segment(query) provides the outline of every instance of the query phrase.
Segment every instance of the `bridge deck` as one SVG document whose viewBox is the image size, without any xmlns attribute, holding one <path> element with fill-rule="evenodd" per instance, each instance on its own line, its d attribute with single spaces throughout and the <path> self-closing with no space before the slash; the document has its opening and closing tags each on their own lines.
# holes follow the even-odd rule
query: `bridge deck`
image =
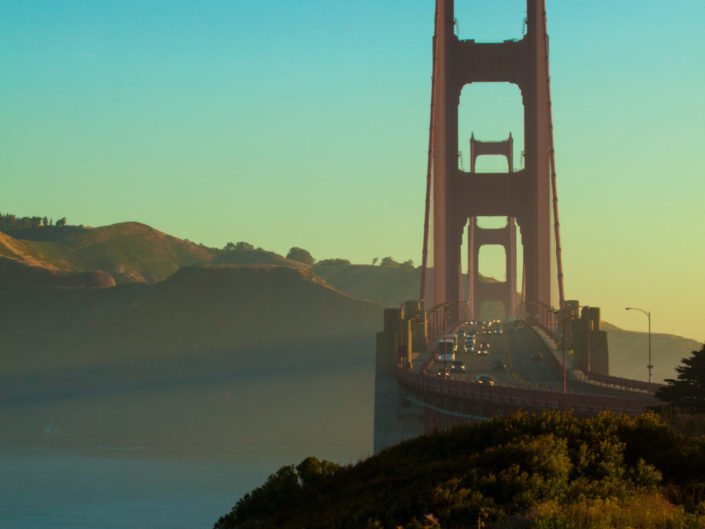
<svg viewBox="0 0 705 529">
<path fill-rule="evenodd" d="M 567 393 L 562 392 L 562 366 L 554 348 L 533 328 L 526 324 L 521 324 L 514 330 L 507 330 L 501 334 L 484 335 L 478 338 L 490 342 L 490 354 L 482 355 L 472 352 L 460 352 L 455 356 L 464 362 L 467 369 L 465 373 L 451 375 L 447 378 L 437 376 L 436 371 L 444 363 L 435 361 L 431 355 L 421 368 L 413 371 L 399 370 L 397 377 L 400 384 L 417 395 L 417 398 L 435 407 L 440 406 L 457 415 L 461 409 L 467 409 L 467 402 L 475 400 L 495 404 L 505 410 L 521 408 L 531 410 L 574 410 L 576 414 L 587 415 L 606 410 L 634 415 L 659 404 L 649 387 L 643 387 L 637 383 L 633 388 L 608 383 L 613 377 L 606 377 L 606 381 L 591 382 L 587 379 L 581 379 L 574 374 L 568 380 Z M 490 375 L 495 381 L 495 387 L 476 383 L 478 375 Z M 507 369 L 496 369 L 497 362 L 505 362 Z M 484 407 L 496 411 L 498 408 Z"/>
</svg>

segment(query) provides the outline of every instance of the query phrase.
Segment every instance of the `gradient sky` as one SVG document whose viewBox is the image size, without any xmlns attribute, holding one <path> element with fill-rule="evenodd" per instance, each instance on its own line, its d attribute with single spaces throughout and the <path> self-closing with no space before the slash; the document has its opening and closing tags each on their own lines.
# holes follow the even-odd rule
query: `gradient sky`
<svg viewBox="0 0 705 529">
<path fill-rule="evenodd" d="M 84 0 L 0 1 L 0 211 L 24 215 L 66 216 L 70 222 L 96 226 L 129 220 L 140 221 L 177 236 L 214 246 L 243 240 L 284 254 L 292 245 L 306 247 L 316 258 L 343 257 L 362 264 L 383 256 L 420 263 L 431 74 L 433 0 L 287 1 Z M 602 307 L 605 320 L 630 329 L 646 330 L 645 317 L 623 309 L 629 304 L 652 310 L 654 330 L 705 340 L 705 43 L 705 1 L 685 0 L 670 3 L 654 0 L 547 0 L 560 205 L 567 297 Z M 472 85 L 461 97 L 461 137 L 473 132 L 481 139 L 502 139 L 511 130 L 521 151 L 522 108 L 517 89 L 509 85 Z M 522 37 L 524 0 L 456 0 L 459 36 L 484 42 Z"/>
</svg>

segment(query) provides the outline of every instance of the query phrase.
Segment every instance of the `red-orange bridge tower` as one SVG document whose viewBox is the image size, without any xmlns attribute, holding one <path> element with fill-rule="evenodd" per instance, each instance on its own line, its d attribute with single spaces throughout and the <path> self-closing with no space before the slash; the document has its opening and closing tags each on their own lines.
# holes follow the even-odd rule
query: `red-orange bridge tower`
<svg viewBox="0 0 705 529">
<path fill-rule="evenodd" d="M 545 0 L 527 0 L 526 34 L 521 40 L 498 43 L 477 43 L 472 40 L 459 40 L 454 31 L 454 0 L 437 0 L 434 45 L 433 85 L 429 153 L 429 172 L 424 240 L 422 299 L 427 308 L 467 300 L 469 315 L 477 312 L 479 300 L 488 297 L 504 300 L 507 316 L 515 312 L 516 272 L 514 218 L 519 228 L 523 250 L 524 293 L 526 303 L 546 307 L 551 305 L 551 228 L 554 223 L 560 304 L 564 303 L 556 195 L 545 7 Z M 458 167 L 458 108 L 461 91 L 465 85 L 478 82 L 508 82 L 519 86 L 524 109 L 524 168 L 516 171 L 512 167 L 511 138 L 505 142 L 484 142 L 475 140 L 471 152 L 471 169 L 468 173 Z M 477 250 L 481 244 L 501 244 L 507 252 L 507 285 L 490 287 L 477 283 Z M 507 173 L 478 173 L 474 171 L 475 159 L 479 154 L 500 154 L 508 157 Z M 469 279 L 468 297 L 462 292 L 461 245 L 468 225 Z M 506 230 L 480 230 L 474 219 L 480 216 L 504 216 L 509 220 Z M 551 218 L 552 199 L 554 219 Z"/>
</svg>

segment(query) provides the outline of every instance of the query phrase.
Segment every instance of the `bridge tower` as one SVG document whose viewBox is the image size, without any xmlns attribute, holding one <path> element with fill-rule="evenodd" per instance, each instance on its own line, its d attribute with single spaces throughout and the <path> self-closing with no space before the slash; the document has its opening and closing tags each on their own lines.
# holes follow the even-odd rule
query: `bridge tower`
<svg viewBox="0 0 705 529">
<path fill-rule="evenodd" d="M 468 293 L 467 297 L 469 318 L 474 320 L 479 318 L 481 304 L 486 301 L 497 300 L 501 301 L 507 318 L 516 316 L 516 294 L 517 290 L 516 255 L 516 218 L 507 216 L 507 224 L 502 228 L 482 228 L 478 226 L 477 217 L 470 217 L 467 229 L 468 271 Z M 479 250 L 482 245 L 501 245 L 505 251 L 505 259 L 506 281 L 497 283 L 486 283 L 480 282 L 479 266 Z M 513 139 L 510 132 L 508 139 L 503 141 L 482 141 L 476 140 L 473 133 L 470 140 L 470 174 L 474 176 L 477 157 L 481 155 L 501 155 L 507 159 L 508 173 L 513 173 Z"/>
<path fill-rule="evenodd" d="M 472 218 L 480 216 L 502 216 L 515 219 L 521 234 L 526 303 L 549 306 L 551 302 L 551 220 L 552 134 L 545 9 L 545 0 L 527 0 L 526 34 L 521 40 L 498 43 L 477 43 L 472 40 L 459 40 L 454 31 L 454 0 L 437 0 L 434 57 L 429 163 L 423 266 L 422 299 L 427 308 L 465 299 L 462 290 L 461 245 L 466 225 L 470 224 L 469 237 L 477 247 L 484 240 L 498 240 L 511 253 L 511 227 L 503 234 L 478 231 Z M 525 167 L 521 170 L 504 173 L 487 173 L 465 172 L 458 168 L 458 108 L 461 90 L 465 85 L 478 82 L 509 82 L 519 86 L 524 108 Z M 485 294 L 477 283 L 469 281 L 473 285 L 469 290 L 468 310 L 473 312 L 477 305 L 475 298 L 482 299 Z M 500 148 L 475 142 L 476 149 Z M 557 229 L 557 205 L 554 201 L 555 226 Z M 514 299 L 513 294 L 508 301 L 508 313 Z M 459 317 L 459 307 L 455 304 L 455 318 Z M 508 268 L 508 278 L 516 273 Z M 561 275 L 559 262 L 559 285 Z"/>
</svg>

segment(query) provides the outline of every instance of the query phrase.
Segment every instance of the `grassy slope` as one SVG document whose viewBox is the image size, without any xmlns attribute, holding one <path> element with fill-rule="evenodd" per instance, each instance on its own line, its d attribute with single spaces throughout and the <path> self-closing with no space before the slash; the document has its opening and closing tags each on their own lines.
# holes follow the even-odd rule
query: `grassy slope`
<svg viewBox="0 0 705 529">
<path fill-rule="evenodd" d="M 5 233 L 0 232 L 0 256 L 24 265 L 35 267 L 40 267 L 51 270 L 56 270 L 57 267 L 45 259 L 37 255 L 33 248 L 28 245 L 26 241 L 19 240 Z"/>
<path fill-rule="evenodd" d="M 139 282 L 154 283 L 162 281 L 185 266 L 204 264 L 262 264 L 294 266 L 298 264 L 272 252 L 260 248 L 240 251 L 225 251 L 206 247 L 165 234 L 146 225 L 134 222 L 126 222 L 97 228 L 86 228 L 81 226 L 49 227 L 27 229 L 14 233 L 15 237 L 0 232 L 0 255 L 21 264 L 53 270 L 76 272 L 98 270 L 111 274 L 118 284 Z"/>
<path fill-rule="evenodd" d="M 116 285 L 113 278 L 110 274 L 100 271 L 75 272 L 71 271 L 62 271 L 47 267 L 30 265 L 17 260 L 5 257 L 0 257 L 0 284 L 9 285 L 22 285 L 38 287 L 60 287 L 83 288 L 108 288 Z"/>
<path fill-rule="evenodd" d="M 190 242 L 173 237 L 140 223 L 128 222 L 97 228 L 90 228 L 83 230 L 70 230 L 65 237 L 47 241 L 31 240 L 24 241 L 33 253 L 53 263 L 61 269 L 78 271 L 101 270 L 111 274 L 118 283 L 133 282 L 156 282 L 164 279 L 184 266 L 204 263 L 211 260 L 214 252 Z"/>
</svg>

